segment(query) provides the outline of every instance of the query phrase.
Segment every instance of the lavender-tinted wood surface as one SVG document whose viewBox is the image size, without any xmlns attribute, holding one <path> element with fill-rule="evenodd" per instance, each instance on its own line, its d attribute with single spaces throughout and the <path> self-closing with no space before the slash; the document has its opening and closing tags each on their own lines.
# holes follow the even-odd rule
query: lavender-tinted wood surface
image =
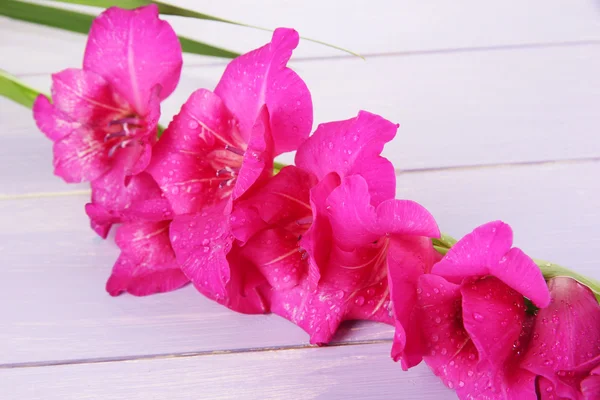
<svg viewBox="0 0 600 400">
<path fill-rule="evenodd" d="M 404 1 L 374 2 L 301 2 L 270 0 L 264 2 L 179 0 L 175 3 L 262 26 L 295 26 L 301 33 L 375 56 L 363 61 L 303 41 L 292 64 L 312 89 L 316 122 L 353 117 L 359 108 L 370 110 L 402 124 L 397 137 L 384 151 L 398 169 L 398 197 L 419 200 L 436 216 L 442 230 L 457 237 L 488 220 L 503 219 L 515 228 L 515 243 L 534 257 L 545 258 L 600 279 L 597 263 L 600 184 L 600 112 L 600 3 L 593 0 L 553 0 L 486 2 L 463 0 L 450 4 Z M 423 365 L 406 373 L 388 358 L 392 327 L 369 323 L 345 324 L 332 348 L 308 348 L 306 333 L 277 316 L 247 316 L 233 313 L 201 297 L 191 287 L 172 293 L 138 299 L 131 296 L 109 297 L 103 287 L 119 249 L 111 242 L 100 240 L 89 230 L 83 208 L 88 196 L 86 185 L 67 185 L 51 175 L 51 143 L 38 132 L 28 110 L 0 98 L 0 283 L 0 399 L 239 399 L 390 398 L 413 399 L 449 399 L 455 397 Z M 85 37 L 0 18 L 0 66 L 45 91 L 50 87 L 50 72 L 80 65 Z M 172 18 L 178 32 L 243 52 L 268 40 L 268 33 L 212 23 Z M 162 121 L 165 125 L 194 88 L 215 86 L 224 67 L 224 61 L 186 55 L 187 64 L 179 89 L 164 104 Z"/>
<path fill-rule="evenodd" d="M 96 399 L 126 400 L 135 399 L 166 399 L 173 400 L 206 399 L 222 400 L 227 399 L 291 399 L 298 400 L 321 399 L 367 399 L 371 400 L 406 399 L 445 400 L 455 399 L 455 395 L 433 376 L 424 364 L 404 373 L 389 358 L 389 343 L 376 344 L 335 347 L 190 356 L 179 358 L 164 358 L 116 362 L 21 368 L 2 371 L 2 377 L 11 383 L 4 394 L 11 399 L 65 400 Z"/>
</svg>

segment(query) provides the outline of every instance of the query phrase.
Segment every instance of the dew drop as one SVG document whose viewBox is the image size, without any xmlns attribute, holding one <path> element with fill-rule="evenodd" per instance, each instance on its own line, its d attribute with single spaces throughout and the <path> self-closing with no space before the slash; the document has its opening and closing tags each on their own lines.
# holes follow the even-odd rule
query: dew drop
<svg viewBox="0 0 600 400">
<path fill-rule="evenodd" d="M 204 253 L 207 253 L 209 251 L 209 247 L 205 246 L 203 249 Z"/>
<path fill-rule="evenodd" d="M 475 320 L 480 322 L 484 320 L 484 319 L 483 315 L 480 314 L 476 312 L 474 312 L 473 315 L 473 317 Z"/>
<path fill-rule="evenodd" d="M 209 244 L 209 241 L 206 237 L 204 240 L 203 238 L 202 245 L 205 246 Z"/>
<path fill-rule="evenodd" d="M 198 122 L 197 122 L 193 120 L 188 123 L 188 127 L 191 129 L 196 129 L 198 126 Z"/>
<path fill-rule="evenodd" d="M 355 299 L 355 303 L 357 306 L 361 306 L 363 305 L 365 301 L 364 297 L 360 296 L 359 296 Z"/>
<path fill-rule="evenodd" d="M 333 142 L 329 142 L 328 145 L 328 147 L 330 150 L 333 149 L 334 145 Z"/>
<path fill-rule="evenodd" d="M 437 324 L 441 323 L 441 319 L 439 316 L 435 318 L 435 321 Z"/>
<path fill-rule="evenodd" d="M 337 291 L 335 295 L 337 297 L 335 298 L 341 299 L 343 298 L 345 293 L 344 292 L 343 290 L 338 290 L 340 291 Z"/>
</svg>

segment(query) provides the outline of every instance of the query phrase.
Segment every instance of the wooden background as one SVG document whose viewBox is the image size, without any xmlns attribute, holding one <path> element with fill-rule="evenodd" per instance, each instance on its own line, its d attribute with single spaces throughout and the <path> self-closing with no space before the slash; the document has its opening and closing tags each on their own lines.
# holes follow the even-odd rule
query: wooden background
<svg viewBox="0 0 600 400">
<path fill-rule="evenodd" d="M 352 117 L 363 108 L 402 124 L 397 137 L 384 151 L 398 168 L 398 197 L 418 200 L 435 215 L 443 231 L 458 237 L 487 220 L 502 219 L 514 226 L 516 244 L 534 257 L 545 258 L 600 279 L 600 0 L 566 0 L 346 1 L 306 0 L 302 1 L 180 0 L 178 4 L 224 17 L 267 27 L 294 26 L 302 35 L 344 46 L 367 56 L 367 62 L 309 42 L 302 42 L 291 64 L 306 81 L 313 94 L 316 123 Z M 389 358 L 392 328 L 364 322 L 344 325 L 333 345 L 325 348 L 310 347 L 305 332 L 279 317 L 238 315 L 203 298 L 191 287 L 172 293 L 141 298 L 126 295 L 111 299 L 103 288 L 119 249 L 110 241 L 102 241 L 90 230 L 83 208 L 89 196 L 87 185 L 67 185 L 51 174 L 51 143 L 36 128 L 29 110 L 0 98 L 0 399 L 404 399 L 455 399 L 423 364 L 406 373 Z M 0 18 L 0 66 L 41 90 L 49 91 L 51 72 L 80 66 L 86 37 Z M 178 33 L 243 52 L 269 41 L 269 33 L 209 22 L 170 18 Z M 162 122 L 166 124 L 191 92 L 199 87 L 214 88 L 227 61 L 188 55 L 179 88 L 164 104 Z"/>
</svg>

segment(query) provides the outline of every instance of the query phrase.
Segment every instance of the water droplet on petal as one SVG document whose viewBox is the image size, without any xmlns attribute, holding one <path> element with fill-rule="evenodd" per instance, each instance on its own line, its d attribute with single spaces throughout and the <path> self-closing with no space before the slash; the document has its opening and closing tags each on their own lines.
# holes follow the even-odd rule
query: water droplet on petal
<svg viewBox="0 0 600 400">
<path fill-rule="evenodd" d="M 360 296 L 359 296 L 355 299 L 355 303 L 357 306 L 361 306 L 363 305 L 365 301 L 364 297 Z"/>
<path fill-rule="evenodd" d="M 480 322 L 484 320 L 484 319 L 483 315 L 480 314 L 476 312 L 474 312 L 473 315 L 473 317 L 475 320 Z"/>
<path fill-rule="evenodd" d="M 197 122 L 193 120 L 188 123 L 188 127 L 191 129 L 196 129 L 198 126 L 198 122 Z"/>
</svg>

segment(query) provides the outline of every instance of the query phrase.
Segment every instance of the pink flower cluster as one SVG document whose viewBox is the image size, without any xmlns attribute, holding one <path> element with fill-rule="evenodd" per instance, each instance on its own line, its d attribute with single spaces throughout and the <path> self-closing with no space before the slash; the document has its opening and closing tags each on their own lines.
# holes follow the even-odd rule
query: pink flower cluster
<svg viewBox="0 0 600 400">
<path fill-rule="evenodd" d="M 481 226 L 463 238 L 442 258 L 431 243 L 441 235 L 432 214 L 415 202 L 396 199 L 395 171 L 391 162 L 380 155 L 385 144 L 394 138 L 398 125 L 363 110 L 351 119 L 321 124 L 309 138 L 313 117 L 310 91 L 300 77 L 286 65 L 299 41 L 297 31 L 277 28 L 270 43 L 230 62 L 215 90 L 195 90 L 158 140 L 160 104 L 176 87 L 182 67 L 181 47 L 172 28 L 158 17 L 157 7 L 152 5 L 132 11 L 110 8 L 98 17 L 91 28 L 82 69 L 69 69 L 53 75 L 52 102 L 40 95 L 33 108 L 39 128 L 54 142 L 54 172 L 68 182 L 91 181 L 92 197 L 86 208 L 93 229 L 105 238 L 113 224 L 119 224 L 115 239 L 122 252 L 105 287 L 112 296 L 125 292 L 140 296 L 177 289 L 190 282 L 205 296 L 236 311 L 247 313 L 275 313 L 304 328 L 314 344 L 328 344 L 343 320 L 375 320 L 396 326 L 392 355 L 406 370 L 424 359 L 431 369 L 463 399 L 600 399 L 600 307 L 591 291 L 570 278 L 554 278 L 547 284 L 535 263 L 512 243 L 511 227 L 498 221 Z M 296 150 L 295 163 L 274 174 L 274 156 Z"/>
</svg>

